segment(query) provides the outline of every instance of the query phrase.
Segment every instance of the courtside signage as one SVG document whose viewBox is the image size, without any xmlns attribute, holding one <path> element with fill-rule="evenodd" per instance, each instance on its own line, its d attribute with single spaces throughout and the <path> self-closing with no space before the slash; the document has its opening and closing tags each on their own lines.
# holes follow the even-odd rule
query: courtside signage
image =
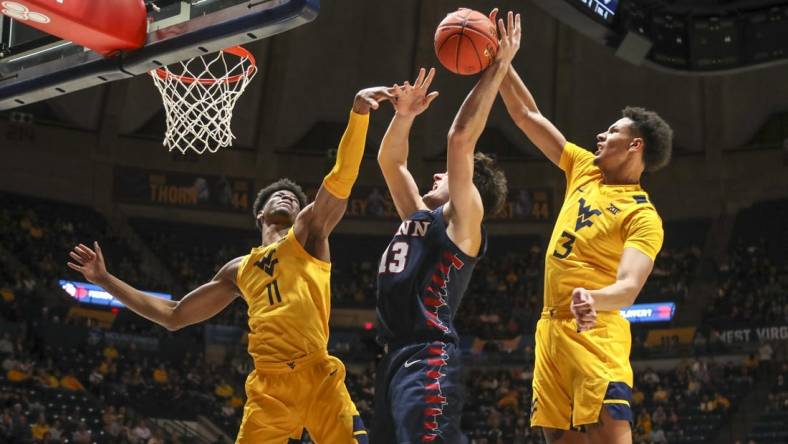
<svg viewBox="0 0 788 444">
<path fill-rule="evenodd" d="M 59 284 L 62 289 L 73 298 L 82 303 L 100 306 L 124 308 L 126 306 L 116 299 L 110 294 L 100 287 L 93 284 L 83 282 L 63 280 L 59 280 Z M 167 300 L 172 300 L 172 294 L 152 292 L 146 291 L 146 293 Z"/>
<path fill-rule="evenodd" d="M 632 323 L 645 322 L 666 322 L 672 320 L 675 313 L 675 303 L 669 302 L 659 302 L 661 303 L 635 304 L 621 310 L 621 315 Z"/>
</svg>

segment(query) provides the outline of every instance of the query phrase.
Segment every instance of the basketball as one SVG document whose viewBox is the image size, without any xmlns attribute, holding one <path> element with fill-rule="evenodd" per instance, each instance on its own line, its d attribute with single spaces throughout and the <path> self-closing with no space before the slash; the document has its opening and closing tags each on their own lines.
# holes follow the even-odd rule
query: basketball
<svg viewBox="0 0 788 444">
<path fill-rule="evenodd" d="M 436 54 L 442 65 L 453 73 L 464 75 L 472 75 L 483 71 L 493 60 L 498 48 L 498 42 L 496 25 L 485 15 L 477 11 L 465 8 L 461 8 L 449 14 L 439 25 L 435 33 L 434 44 Z"/>
</svg>

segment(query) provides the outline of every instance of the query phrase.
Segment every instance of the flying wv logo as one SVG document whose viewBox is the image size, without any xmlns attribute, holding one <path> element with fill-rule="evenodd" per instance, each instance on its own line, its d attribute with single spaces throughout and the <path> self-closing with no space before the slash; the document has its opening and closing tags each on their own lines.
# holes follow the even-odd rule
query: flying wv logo
<svg viewBox="0 0 788 444">
<path fill-rule="evenodd" d="M 590 219 L 594 216 L 599 216 L 603 213 L 597 209 L 592 209 L 590 205 L 586 206 L 586 202 L 584 198 L 579 198 L 579 204 L 578 215 L 575 228 L 575 232 L 576 232 L 585 227 L 589 227 L 593 225 L 593 223 Z"/>
<path fill-rule="evenodd" d="M 278 259 L 274 259 L 273 254 L 277 251 L 273 248 L 270 252 L 254 264 L 272 277 L 274 273 L 276 264 L 278 263 Z"/>
</svg>

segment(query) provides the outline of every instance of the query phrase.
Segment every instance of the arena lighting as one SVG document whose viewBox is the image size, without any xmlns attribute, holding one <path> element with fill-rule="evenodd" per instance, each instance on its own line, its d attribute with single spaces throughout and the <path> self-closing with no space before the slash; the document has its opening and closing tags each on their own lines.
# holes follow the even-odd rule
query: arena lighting
<svg viewBox="0 0 788 444">
<path fill-rule="evenodd" d="M 82 303 L 99 306 L 118 308 L 126 308 L 123 304 L 99 286 L 92 284 L 83 282 L 63 280 L 58 280 L 59 284 L 62 289 L 73 298 Z M 172 300 L 172 294 L 153 292 L 148 292 L 145 293 L 167 300 Z"/>
<path fill-rule="evenodd" d="M 635 304 L 629 307 L 622 309 L 621 313 L 623 317 L 633 323 L 648 322 L 667 322 L 673 319 L 675 312 L 675 303 L 671 302 L 658 302 L 660 303 L 639 304 Z"/>
</svg>

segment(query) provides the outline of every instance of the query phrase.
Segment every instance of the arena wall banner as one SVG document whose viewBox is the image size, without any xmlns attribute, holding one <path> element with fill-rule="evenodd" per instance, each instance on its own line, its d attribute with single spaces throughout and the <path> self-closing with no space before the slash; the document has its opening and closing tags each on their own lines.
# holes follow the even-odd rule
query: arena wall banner
<svg viewBox="0 0 788 444">
<path fill-rule="evenodd" d="M 104 335 L 104 342 L 122 348 L 128 348 L 132 346 L 140 350 L 157 351 L 159 347 L 159 341 L 157 338 L 131 334 L 125 334 L 113 332 L 106 332 Z"/>
<path fill-rule="evenodd" d="M 116 202 L 123 203 L 163 206 L 230 212 L 250 212 L 254 199 L 254 187 L 252 179 L 209 175 L 203 175 L 174 172 L 165 172 L 125 166 L 116 166 L 114 170 L 114 197 Z"/>
<path fill-rule="evenodd" d="M 694 337 L 696 328 L 694 327 L 686 327 L 684 328 L 658 329 L 650 330 L 645 341 L 645 346 L 654 347 L 664 346 L 670 344 L 691 344 Z"/>
<path fill-rule="evenodd" d="M 551 222 L 553 218 L 552 191 L 548 188 L 540 189 L 510 189 L 507 201 L 501 213 L 491 219 L 491 222 Z M 358 219 L 399 220 L 395 207 L 388 191 L 385 187 L 355 186 L 348 203 L 348 207 L 345 217 Z M 319 187 L 312 185 L 304 189 L 312 201 Z"/>
<path fill-rule="evenodd" d="M 772 341 L 788 341 L 788 325 L 782 325 L 778 326 L 773 326 L 724 330 L 720 332 L 721 341 L 727 344 L 746 343 L 758 343 Z"/>
</svg>

